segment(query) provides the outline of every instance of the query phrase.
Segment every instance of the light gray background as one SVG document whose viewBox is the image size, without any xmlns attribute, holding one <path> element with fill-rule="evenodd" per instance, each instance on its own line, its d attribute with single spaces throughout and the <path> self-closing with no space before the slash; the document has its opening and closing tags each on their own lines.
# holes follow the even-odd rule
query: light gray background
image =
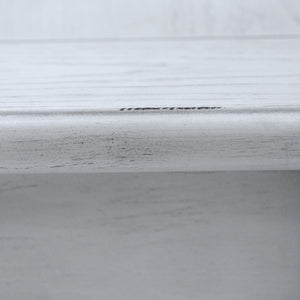
<svg viewBox="0 0 300 300">
<path fill-rule="evenodd" d="M 0 0 L 0 39 L 32 39 L 75 38 L 117 38 L 132 37 L 136 38 L 159 37 L 223 36 L 264 35 L 281 35 L 300 34 L 300 1 L 296 0 L 164 0 L 49 0 Z"/>
</svg>

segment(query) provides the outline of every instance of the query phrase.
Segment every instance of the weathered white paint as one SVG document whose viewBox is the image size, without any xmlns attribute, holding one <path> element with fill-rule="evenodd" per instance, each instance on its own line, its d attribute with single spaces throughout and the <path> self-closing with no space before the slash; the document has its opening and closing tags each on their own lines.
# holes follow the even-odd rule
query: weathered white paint
<svg viewBox="0 0 300 300">
<path fill-rule="evenodd" d="M 0 176 L 0 298 L 18 300 L 62 299 L 67 300 L 131 299 L 198 300 L 254 300 L 298 300 L 300 293 L 300 217 L 300 174 L 295 172 L 272 173 L 254 172 L 178 174 L 138 174 L 46 175 L 22 176 L 10 175 Z"/>
<path fill-rule="evenodd" d="M 118 110 L 123 107 L 220 106 L 225 109 L 256 109 L 260 111 L 268 109 L 284 110 L 289 109 L 299 110 L 300 80 L 300 39 L 275 39 L 271 40 L 165 41 L 124 42 L 56 43 L 0 43 L 0 112 L 73 111 L 91 111 Z"/>
<path fill-rule="evenodd" d="M 152 37 L 210 36 L 245 35 L 257 35 L 300 34 L 300 2 L 296 0 L 253 0 L 249 1 L 241 0 L 125 0 L 0 0 L 0 39 L 48 39 L 79 38 L 116 38 L 137 37 L 141 38 Z"/>
<path fill-rule="evenodd" d="M 2 43 L 0 49 L 1 82 L 0 119 L 1 132 L 0 173 L 20 172 L 32 173 L 57 172 L 152 171 L 246 170 L 300 169 L 300 163 L 300 63 L 299 40 L 245 40 L 241 41 L 203 41 L 64 43 Z"/>
<path fill-rule="evenodd" d="M 170 171 L 236 170 L 274 170 L 281 169 L 288 170 L 300 168 L 300 112 L 265 112 L 261 113 L 245 112 L 229 113 L 228 112 L 206 112 L 134 113 L 83 114 L 47 116 L 39 115 L 1 117 L 1 173 L 25 173 L 65 172 Z"/>
</svg>

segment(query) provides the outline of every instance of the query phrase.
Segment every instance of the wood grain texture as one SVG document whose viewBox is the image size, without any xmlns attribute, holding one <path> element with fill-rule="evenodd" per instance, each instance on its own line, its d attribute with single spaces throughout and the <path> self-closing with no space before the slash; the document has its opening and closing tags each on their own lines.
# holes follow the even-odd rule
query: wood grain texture
<svg viewBox="0 0 300 300">
<path fill-rule="evenodd" d="M 228 0 L 224 1 L 214 0 L 90 0 L 0 0 L 0 39 L 54 39 L 87 38 L 165 37 L 196 36 L 259 35 L 270 35 L 300 34 L 300 2 L 296 0 Z"/>
<path fill-rule="evenodd" d="M 68 43 L 2 43 L 0 47 L 0 100 L 1 173 L 21 172 L 91 172 L 122 171 L 167 171 L 300 169 L 300 51 L 300 39 L 285 40 L 170 41 Z"/>
<path fill-rule="evenodd" d="M 226 40 L 208 41 L 204 40 L 166 41 L 113 42 L 49 43 L 0 43 L 0 75 L 1 85 L 0 112 L 51 111 L 116 111 L 124 107 L 181 107 L 208 106 L 235 109 L 295 109 L 299 109 L 300 81 L 300 39 L 272 39 L 270 40 Z"/>
<path fill-rule="evenodd" d="M 298 300 L 300 293 L 300 229 L 300 172 L 222 172 L 218 173 L 179 174 L 96 174 L 0 175 L 0 240 L 1 246 L 0 299 L 27 300 L 55 299 L 72 300 L 126 299 L 158 300 L 242 300 Z"/>
</svg>

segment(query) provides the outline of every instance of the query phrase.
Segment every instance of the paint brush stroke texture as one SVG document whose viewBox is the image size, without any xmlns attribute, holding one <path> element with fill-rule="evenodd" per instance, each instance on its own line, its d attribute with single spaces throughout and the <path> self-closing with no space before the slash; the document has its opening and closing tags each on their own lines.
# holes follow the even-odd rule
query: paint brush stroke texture
<svg viewBox="0 0 300 300">
<path fill-rule="evenodd" d="M 300 217 L 300 174 L 295 172 L 228 172 L 222 173 L 174 174 L 141 174 L 39 175 L 0 175 L 0 242 L 1 248 L 0 299 L 29 300 L 51 299 L 78 300 L 120 299 L 167 300 L 228 300 L 298 300 L 300 293 Z"/>
<path fill-rule="evenodd" d="M 0 121 L 1 153 L 0 173 L 90 172 L 151 171 L 254 170 L 291 170 L 300 168 L 300 56 L 298 39 L 271 40 L 165 41 L 65 43 L 0 43 L 1 86 L 0 91 Z"/>
</svg>

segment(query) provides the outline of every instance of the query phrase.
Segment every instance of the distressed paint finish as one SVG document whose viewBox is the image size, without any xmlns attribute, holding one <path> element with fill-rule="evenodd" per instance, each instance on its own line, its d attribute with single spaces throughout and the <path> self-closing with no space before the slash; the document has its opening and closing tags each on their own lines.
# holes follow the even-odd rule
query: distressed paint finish
<svg viewBox="0 0 300 300">
<path fill-rule="evenodd" d="M 189 171 L 212 170 L 267 169 L 300 169 L 300 119 L 297 113 L 220 113 L 203 112 L 199 113 L 184 112 L 180 113 L 133 113 L 116 113 L 89 115 L 84 115 L 28 116 L 7 117 L 1 124 L 1 172 L 7 173 L 16 172 L 76 172 L 129 171 Z"/>
<path fill-rule="evenodd" d="M 78 112 L 117 111 L 121 108 L 148 107 L 198 107 L 203 106 L 250 110 L 276 110 L 299 109 L 300 81 L 300 39 L 288 39 L 254 40 L 226 40 L 208 41 L 204 40 L 119 42 L 38 43 L 0 43 L 0 97 L 0 112 Z"/>
<path fill-rule="evenodd" d="M 45 39 L 100 38 L 113 38 L 178 37 L 213 36 L 273 35 L 300 34 L 300 2 L 296 0 L 253 0 L 249 1 L 241 0 L 173 0 L 78 0 L 0 0 L 0 39 Z"/>
<path fill-rule="evenodd" d="M 165 41 L 65 43 L 1 43 L 0 48 L 1 83 L 0 94 L 0 123 L 1 131 L 0 172 L 7 173 L 86 172 L 153 171 L 249 170 L 291 170 L 300 168 L 300 67 L 299 39 L 282 40 Z"/>
<path fill-rule="evenodd" d="M 29 300 L 51 299 L 78 300 L 120 299 L 209 300 L 285 300 L 298 300 L 300 293 L 300 217 L 300 172 L 223 172 L 219 173 L 175 174 L 106 174 L 0 175 L 0 242 L 1 248 L 0 299 Z"/>
</svg>

